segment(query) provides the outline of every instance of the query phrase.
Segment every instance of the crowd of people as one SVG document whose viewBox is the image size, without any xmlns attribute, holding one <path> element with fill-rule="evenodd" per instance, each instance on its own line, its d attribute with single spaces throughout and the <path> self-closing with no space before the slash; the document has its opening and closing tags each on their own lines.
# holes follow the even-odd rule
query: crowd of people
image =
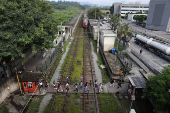
<svg viewBox="0 0 170 113">
<path fill-rule="evenodd" d="M 67 82 L 65 86 L 64 85 L 64 90 L 62 87 L 61 83 L 58 83 L 58 87 L 57 88 L 57 84 L 54 79 L 53 84 L 54 89 L 58 89 L 57 90 L 62 92 L 62 91 L 66 90 L 68 92 L 69 90 L 70 80 L 68 76 L 66 82 L 67 80 Z M 75 89 L 74 92 L 78 92 L 80 88 L 81 90 L 83 87 L 83 83 L 81 80 L 78 84 L 78 80 L 79 79 L 75 78 L 75 82 L 74 85 Z M 95 80 L 94 87 L 97 88 L 98 91 L 101 92 L 103 91 L 103 87 L 102 83 L 99 84 L 99 86 L 97 80 Z M 84 89 L 86 91 L 84 92 L 89 91 L 89 87 L 92 87 L 92 80 L 90 80 L 89 83 L 87 81 L 84 85 Z M 115 81 L 113 78 L 110 82 L 109 88 L 110 87 L 115 87 Z M 44 83 L 45 89 L 46 90 L 48 91 L 49 90 L 49 86 L 47 82 Z M 118 85 L 117 89 L 123 86 L 121 86 L 121 81 L 118 81 Z M 44 87 L 43 86 L 43 84 L 41 81 L 39 84 L 40 88 Z"/>
</svg>

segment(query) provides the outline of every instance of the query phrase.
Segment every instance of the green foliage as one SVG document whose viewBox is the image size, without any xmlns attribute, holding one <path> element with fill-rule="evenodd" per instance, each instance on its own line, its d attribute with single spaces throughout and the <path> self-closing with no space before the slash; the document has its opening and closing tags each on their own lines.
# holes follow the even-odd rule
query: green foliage
<svg viewBox="0 0 170 113">
<path fill-rule="evenodd" d="M 72 93 L 69 97 L 68 106 L 68 111 L 65 113 L 83 113 L 82 107 L 80 99 L 81 94 L 77 93 L 73 94 Z"/>
<path fill-rule="evenodd" d="M 112 28 L 111 29 L 115 28 L 114 29 L 114 32 L 116 30 L 118 25 L 119 25 L 121 20 L 121 16 L 120 13 L 118 13 L 113 16 L 111 16 L 111 21 L 113 24 L 112 23 Z"/>
<path fill-rule="evenodd" d="M 112 4 L 112 5 L 109 10 L 110 10 L 111 14 L 115 13 L 114 12 L 114 4 Z"/>
<path fill-rule="evenodd" d="M 101 104 L 101 108 L 100 109 L 99 108 L 100 112 L 105 113 L 124 113 L 122 109 L 119 107 L 117 102 L 112 93 L 102 93 L 99 95 L 99 99 Z"/>
<path fill-rule="evenodd" d="M 147 16 L 145 15 L 134 15 L 133 18 L 135 20 L 139 20 L 137 21 L 144 22 L 142 21 L 147 20 Z"/>
<path fill-rule="evenodd" d="M 1 107 L 0 108 L 0 113 L 9 113 L 9 108 L 5 107 L 7 106 L 3 106 Z"/>
<path fill-rule="evenodd" d="M 54 109 L 52 113 L 62 113 L 62 112 L 64 105 L 65 99 L 64 95 L 58 94 L 57 95 L 55 100 L 55 104 L 53 106 Z"/>
<path fill-rule="evenodd" d="M 78 15 L 78 14 L 82 12 L 83 11 L 79 8 L 81 7 L 75 7 L 69 6 L 64 10 L 54 10 L 54 11 L 53 15 L 57 22 L 57 24 L 59 24 L 60 26 L 62 20 L 62 24 L 66 24 L 67 23 L 72 19 Z"/>
<path fill-rule="evenodd" d="M 55 20 L 52 14 L 53 12 L 51 5 L 44 1 L 40 0 L 31 0 L 33 1 L 27 0 L 11 0 L 13 1 L 7 0 L 1 0 L 0 3 L 0 13 L 1 11 L 0 20 L 0 29 L 1 27 L 0 36 L 0 61 L 3 59 L 8 58 L 8 60 L 13 60 L 18 57 L 25 57 L 24 53 L 23 53 L 25 49 L 31 48 L 33 52 L 37 49 L 45 50 L 43 49 L 53 47 L 52 43 L 54 38 L 57 31 L 57 27 L 56 18 Z"/>
<path fill-rule="evenodd" d="M 153 102 L 158 109 L 168 109 L 170 112 L 170 107 L 169 109 L 170 103 L 170 92 L 168 92 L 168 89 L 170 89 L 170 67 L 165 67 L 161 74 L 160 74 L 156 76 L 149 76 L 148 81 L 146 83 L 146 87 L 144 89 L 144 93 L 146 97 L 151 98 Z"/>
<path fill-rule="evenodd" d="M 44 96 L 39 96 L 35 98 L 39 98 L 39 100 L 37 101 L 33 101 L 33 99 L 29 105 L 29 107 L 26 113 L 37 113 L 39 111 L 39 107 L 42 100 Z"/>
<path fill-rule="evenodd" d="M 118 29 L 118 34 L 117 35 L 119 39 L 119 44 L 121 40 L 123 41 L 123 45 L 125 45 L 127 39 L 129 39 L 129 41 L 132 37 L 131 31 L 129 29 L 129 23 L 126 23 L 122 26 L 121 24 Z"/>
<path fill-rule="evenodd" d="M 96 19 L 98 19 L 100 17 L 102 20 L 103 16 L 102 17 L 103 14 L 100 10 L 99 8 L 92 8 L 88 10 L 88 17 L 91 19 L 95 19 L 95 10 L 96 12 Z"/>
<path fill-rule="evenodd" d="M 74 1 L 76 2 L 70 1 L 65 1 L 59 0 L 58 2 L 52 1 L 51 2 L 49 1 L 47 2 L 54 4 L 59 4 L 62 5 L 60 4 L 64 5 L 77 6 L 81 5 L 79 4 L 81 3 Z"/>
</svg>

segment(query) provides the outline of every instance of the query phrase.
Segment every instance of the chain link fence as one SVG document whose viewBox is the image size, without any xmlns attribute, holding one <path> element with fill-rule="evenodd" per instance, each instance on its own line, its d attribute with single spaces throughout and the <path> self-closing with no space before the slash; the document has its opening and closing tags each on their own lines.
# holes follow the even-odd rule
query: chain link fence
<svg viewBox="0 0 170 113">
<path fill-rule="evenodd" d="M 62 40 L 57 44 L 58 45 L 54 48 L 52 49 L 55 49 L 51 52 L 52 51 L 47 51 L 46 54 L 50 54 L 48 58 L 47 58 L 45 62 L 37 66 L 36 69 L 37 72 L 41 72 L 46 73 L 49 67 L 53 61 L 54 59 L 55 61 L 56 56 L 62 53 Z M 62 39 L 63 39 L 63 44 L 64 46 L 65 39 L 65 35 Z"/>
</svg>

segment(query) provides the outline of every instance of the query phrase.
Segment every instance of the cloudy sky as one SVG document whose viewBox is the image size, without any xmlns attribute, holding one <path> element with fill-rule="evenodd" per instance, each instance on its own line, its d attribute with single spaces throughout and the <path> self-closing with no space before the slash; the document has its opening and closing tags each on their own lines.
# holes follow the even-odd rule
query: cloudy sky
<svg viewBox="0 0 170 113">
<path fill-rule="evenodd" d="M 112 5 L 114 2 L 125 2 L 125 3 L 129 3 L 129 2 L 139 2 L 140 1 L 142 4 L 149 4 L 149 2 L 150 0 L 65 0 L 66 1 L 88 2 L 93 4 L 99 4 L 99 5 Z M 54 1 L 58 1 L 58 0 L 54 0 Z M 52 0 L 51 0 L 52 1 Z M 64 0 L 63 0 L 64 1 Z"/>
</svg>

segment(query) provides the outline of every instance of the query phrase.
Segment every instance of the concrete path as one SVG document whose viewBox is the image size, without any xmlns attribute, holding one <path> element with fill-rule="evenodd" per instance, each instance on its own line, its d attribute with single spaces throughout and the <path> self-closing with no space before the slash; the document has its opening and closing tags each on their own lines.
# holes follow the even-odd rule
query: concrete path
<svg viewBox="0 0 170 113">
<path fill-rule="evenodd" d="M 98 84 L 102 83 L 102 76 L 101 71 L 98 66 L 97 61 L 98 60 L 97 56 L 94 52 L 94 50 L 92 42 L 91 41 L 91 45 L 92 51 L 93 59 L 95 71 L 95 73 Z"/>
<path fill-rule="evenodd" d="M 69 49 L 69 45 L 72 43 L 70 41 L 66 48 L 66 51 L 63 55 L 58 66 L 57 67 L 51 80 L 50 84 L 52 85 L 54 80 L 55 80 L 56 84 L 58 80 L 60 76 L 59 77 L 60 73 L 58 72 L 60 72 L 62 65 L 66 56 Z M 75 37 L 71 37 L 71 40 L 75 39 L 73 38 Z"/>
<path fill-rule="evenodd" d="M 49 102 L 52 97 L 52 94 L 48 94 L 50 93 L 46 94 L 41 102 L 41 103 L 39 107 L 39 113 L 43 113 L 44 109 L 45 109 Z"/>
<path fill-rule="evenodd" d="M 114 88 L 112 85 L 110 88 L 109 84 L 110 86 L 110 82 L 106 83 L 104 86 L 103 84 L 103 89 L 104 91 L 102 92 L 110 93 L 108 92 L 113 93 L 119 92 L 126 93 L 128 88 L 128 83 L 124 82 L 126 83 L 120 85 L 123 86 L 117 89 L 118 85 L 118 84 L 116 81 L 114 84 Z"/>
</svg>

